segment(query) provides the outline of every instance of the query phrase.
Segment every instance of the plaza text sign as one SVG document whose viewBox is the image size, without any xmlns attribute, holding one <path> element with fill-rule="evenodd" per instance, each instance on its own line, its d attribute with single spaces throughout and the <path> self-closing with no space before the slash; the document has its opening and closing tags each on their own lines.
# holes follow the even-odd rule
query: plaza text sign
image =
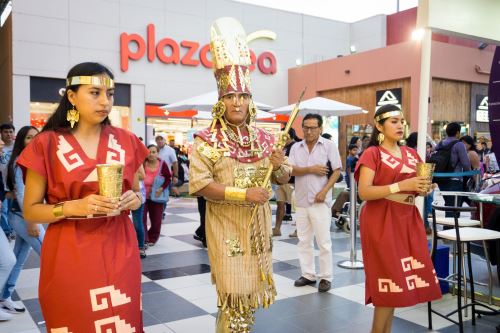
<svg viewBox="0 0 500 333">
<path fill-rule="evenodd" d="M 212 68 L 212 62 L 210 59 L 210 48 L 209 44 L 201 46 L 198 42 L 184 40 L 179 43 L 170 38 L 164 38 L 156 42 L 155 37 L 155 24 L 147 24 L 146 40 L 138 34 L 121 33 L 120 38 L 120 67 L 123 72 L 129 71 L 129 60 L 139 60 L 146 55 L 149 62 L 153 62 L 157 57 L 160 62 L 167 64 L 172 64 L 195 67 L 201 65 L 207 68 Z M 252 64 L 249 69 L 252 71 L 257 67 L 261 73 L 271 75 L 276 73 L 277 64 L 276 59 L 273 53 L 266 51 L 257 56 L 251 49 L 251 58 Z M 134 43 L 136 47 L 130 49 Z"/>
</svg>

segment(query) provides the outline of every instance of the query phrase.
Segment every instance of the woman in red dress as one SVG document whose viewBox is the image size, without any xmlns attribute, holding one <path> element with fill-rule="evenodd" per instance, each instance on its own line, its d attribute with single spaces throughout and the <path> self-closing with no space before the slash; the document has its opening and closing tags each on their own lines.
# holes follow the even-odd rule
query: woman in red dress
<svg viewBox="0 0 500 333">
<path fill-rule="evenodd" d="M 414 201 L 416 195 L 421 194 L 426 195 L 432 186 L 425 177 L 416 177 L 416 163 L 421 161 L 415 150 L 397 144 L 403 137 L 404 121 L 402 111 L 396 105 L 384 105 L 375 114 L 375 126 L 369 148 L 365 150 L 357 164 L 355 172 L 360 198 L 367 202 L 361 211 L 360 224 L 363 258 L 365 267 L 365 304 L 373 303 L 375 309 L 372 329 L 372 333 L 387 333 L 391 331 L 392 322 L 395 307 L 406 307 L 440 298 L 441 294 L 438 282 L 430 256 L 423 222 Z"/>
<path fill-rule="evenodd" d="M 133 225 L 129 218 L 129 210 L 137 209 L 141 203 L 137 171 L 149 151 L 136 136 L 127 131 L 111 126 L 108 116 L 113 105 L 114 83 L 112 73 L 105 67 L 96 63 L 81 63 L 70 69 L 66 82 L 66 91 L 58 107 L 43 129 L 25 149 L 17 162 L 24 170 L 26 186 L 24 206 L 25 218 L 30 223 L 49 223 L 42 247 L 39 298 L 48 333 L 103 333 L 108 331 L 124 333 L 143 333 L 140 292 L 141 288 L 141 270 L 137 241 Z M 98 195 L 96 164 L 123 164 L 123 183 L 122 194 L 118 201 Z M 114 217 L 105 215 L 114 212 Z"/>
</svg>

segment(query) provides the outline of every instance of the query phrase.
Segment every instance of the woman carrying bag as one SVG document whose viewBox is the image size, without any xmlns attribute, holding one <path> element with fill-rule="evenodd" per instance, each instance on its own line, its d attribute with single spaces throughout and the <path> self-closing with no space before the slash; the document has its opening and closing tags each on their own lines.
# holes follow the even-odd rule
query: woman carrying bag
<svg viewBox="0 0 500 333">
<path fill-rule="evenodd" d="M 143 221 L 145 234 L 145 241 L 148 246 L 153 246 L 158 240 L 161 231 L 162 217 L 164 206 L 168 199 L 169 194 L 168 189 L 171 179 L 171 174 L 167 164 L 162 161 L 158 156 L 158 147 L 153 144 L 148 146 L 150 153 L 144 163 L 145 176 L 144 181 L 146 192 L 146 201 L 144 205 Z M 149 212 L 149 214 L 151 225 L 149 231 L 147 227 L 147 218 Z"/>
</svg>

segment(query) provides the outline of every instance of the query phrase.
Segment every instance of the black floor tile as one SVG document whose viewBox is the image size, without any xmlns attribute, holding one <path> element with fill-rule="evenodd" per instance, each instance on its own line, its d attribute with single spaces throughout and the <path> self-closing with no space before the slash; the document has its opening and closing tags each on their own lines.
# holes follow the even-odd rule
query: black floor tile
<svg viewBox="0 0 500 333">
<path fill-rule="evenodd" d="M 141 290 L 143 295 L 149 294 L 149 293 L 165 291 L 166 289 L 159 285 L 159 284 L 152 282 L 145 282 L 141 284 L 143 285 L 142 286 Z"/>
<path fill-rule="evenodd" d="M 197 246 L 201 248 L 204 248 L 201 242 L 193 238 L 194 232 L 193 230 L 193 234 L 184 235 L 172 236 L 171 237 L 178 240 L 182 241 L 189 244 Z"/>
<path fill-rule="evenodd" d="M 158 280 L 177 277 L 182 276 L 186 276 L 187 274 L 183 272 L 176 268 L 167 268 L 169 269 L 164 269 L 149 271 L 143 271 L 143 273 L 142 274 L 152 280 Z"/>
<path fill-rule="evenodd" d="M 273 272 L 278 272 L 287 270 L 296 269 L 297 267 L 288 263 L 284 262 L 274 262 L 273 265 Z"/>
<path fill-rule="evenodd" d="M 207 314 L 207 312 L 169 291 L 164 291 L 162 292 L 152 293 L 143 299 L 143 310 L 156 319 L 163 323 L 174 321 Z"/>
<path fill-rule="evenodd" d="M 23 300 L 23 303 L 27 311 L 32 312 L 41 312 L 41 308 L 38 297 L 33 299 Z"/>
<path fill-rule="evenodd" d="M 199 265 L 195 265 L 180 267 L 176 268 L 187 275 L 191 275 L 202 274 L 210 272 L 210 265 L 204 264 L 197 264 Z"/>
<path fill-rule="evenodd" d="M 143 326 L 150 326 L 159 324 L 163 323 L 161 321 L 154 317 L 148 312 L 144 310 L 142 311 L 143 319 Z"/>
<path fill-rule="evenodd" d="M 180 252 L 150 255 L 142 261 L 142 271 L 149 271 L 161 269 L 174 268 L 192 265 L 203 264 L 209 264 L 208 255 L 206 249 L 201 249 L 197 250 L 183 251 Z"/>
</svg>

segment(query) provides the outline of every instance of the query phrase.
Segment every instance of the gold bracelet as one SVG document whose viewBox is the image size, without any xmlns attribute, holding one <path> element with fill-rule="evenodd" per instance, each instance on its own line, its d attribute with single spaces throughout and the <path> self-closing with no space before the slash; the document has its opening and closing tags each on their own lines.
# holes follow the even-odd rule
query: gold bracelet
<svg viewBox="0 0 500 333">
<path fill-rule="evenodd" d="M 285 173 L 284 169 L 281 164 L 281 166 L 277 169 L 278 170 L 273 171 L 273 174 L 275 178 L 280 178 L 285 175 Z"/>
<path fill-rule="evenodd" d="M 246 189 L 243 189 L 235 187 L 226 186 L 224 192 L 224 199 L 226 200 L 239 201 L 245 201 L 246 199 Z"/>
<path fill-rule="evenodd" d="M 65 202 L 63 201 L 64 202 L 60 202 L 56 204 L 55 204 L 52 210 L 54 217 L 59 218 L 65 218 L 65 216 L 63 212 L 63 206 Z"/>
<path fill-rule="evenodd" d="M 398 183 L 394 183 L 389 186 L 390 193 L 392 194 L 400 192 L 399 186 Z"/>
</svg>

